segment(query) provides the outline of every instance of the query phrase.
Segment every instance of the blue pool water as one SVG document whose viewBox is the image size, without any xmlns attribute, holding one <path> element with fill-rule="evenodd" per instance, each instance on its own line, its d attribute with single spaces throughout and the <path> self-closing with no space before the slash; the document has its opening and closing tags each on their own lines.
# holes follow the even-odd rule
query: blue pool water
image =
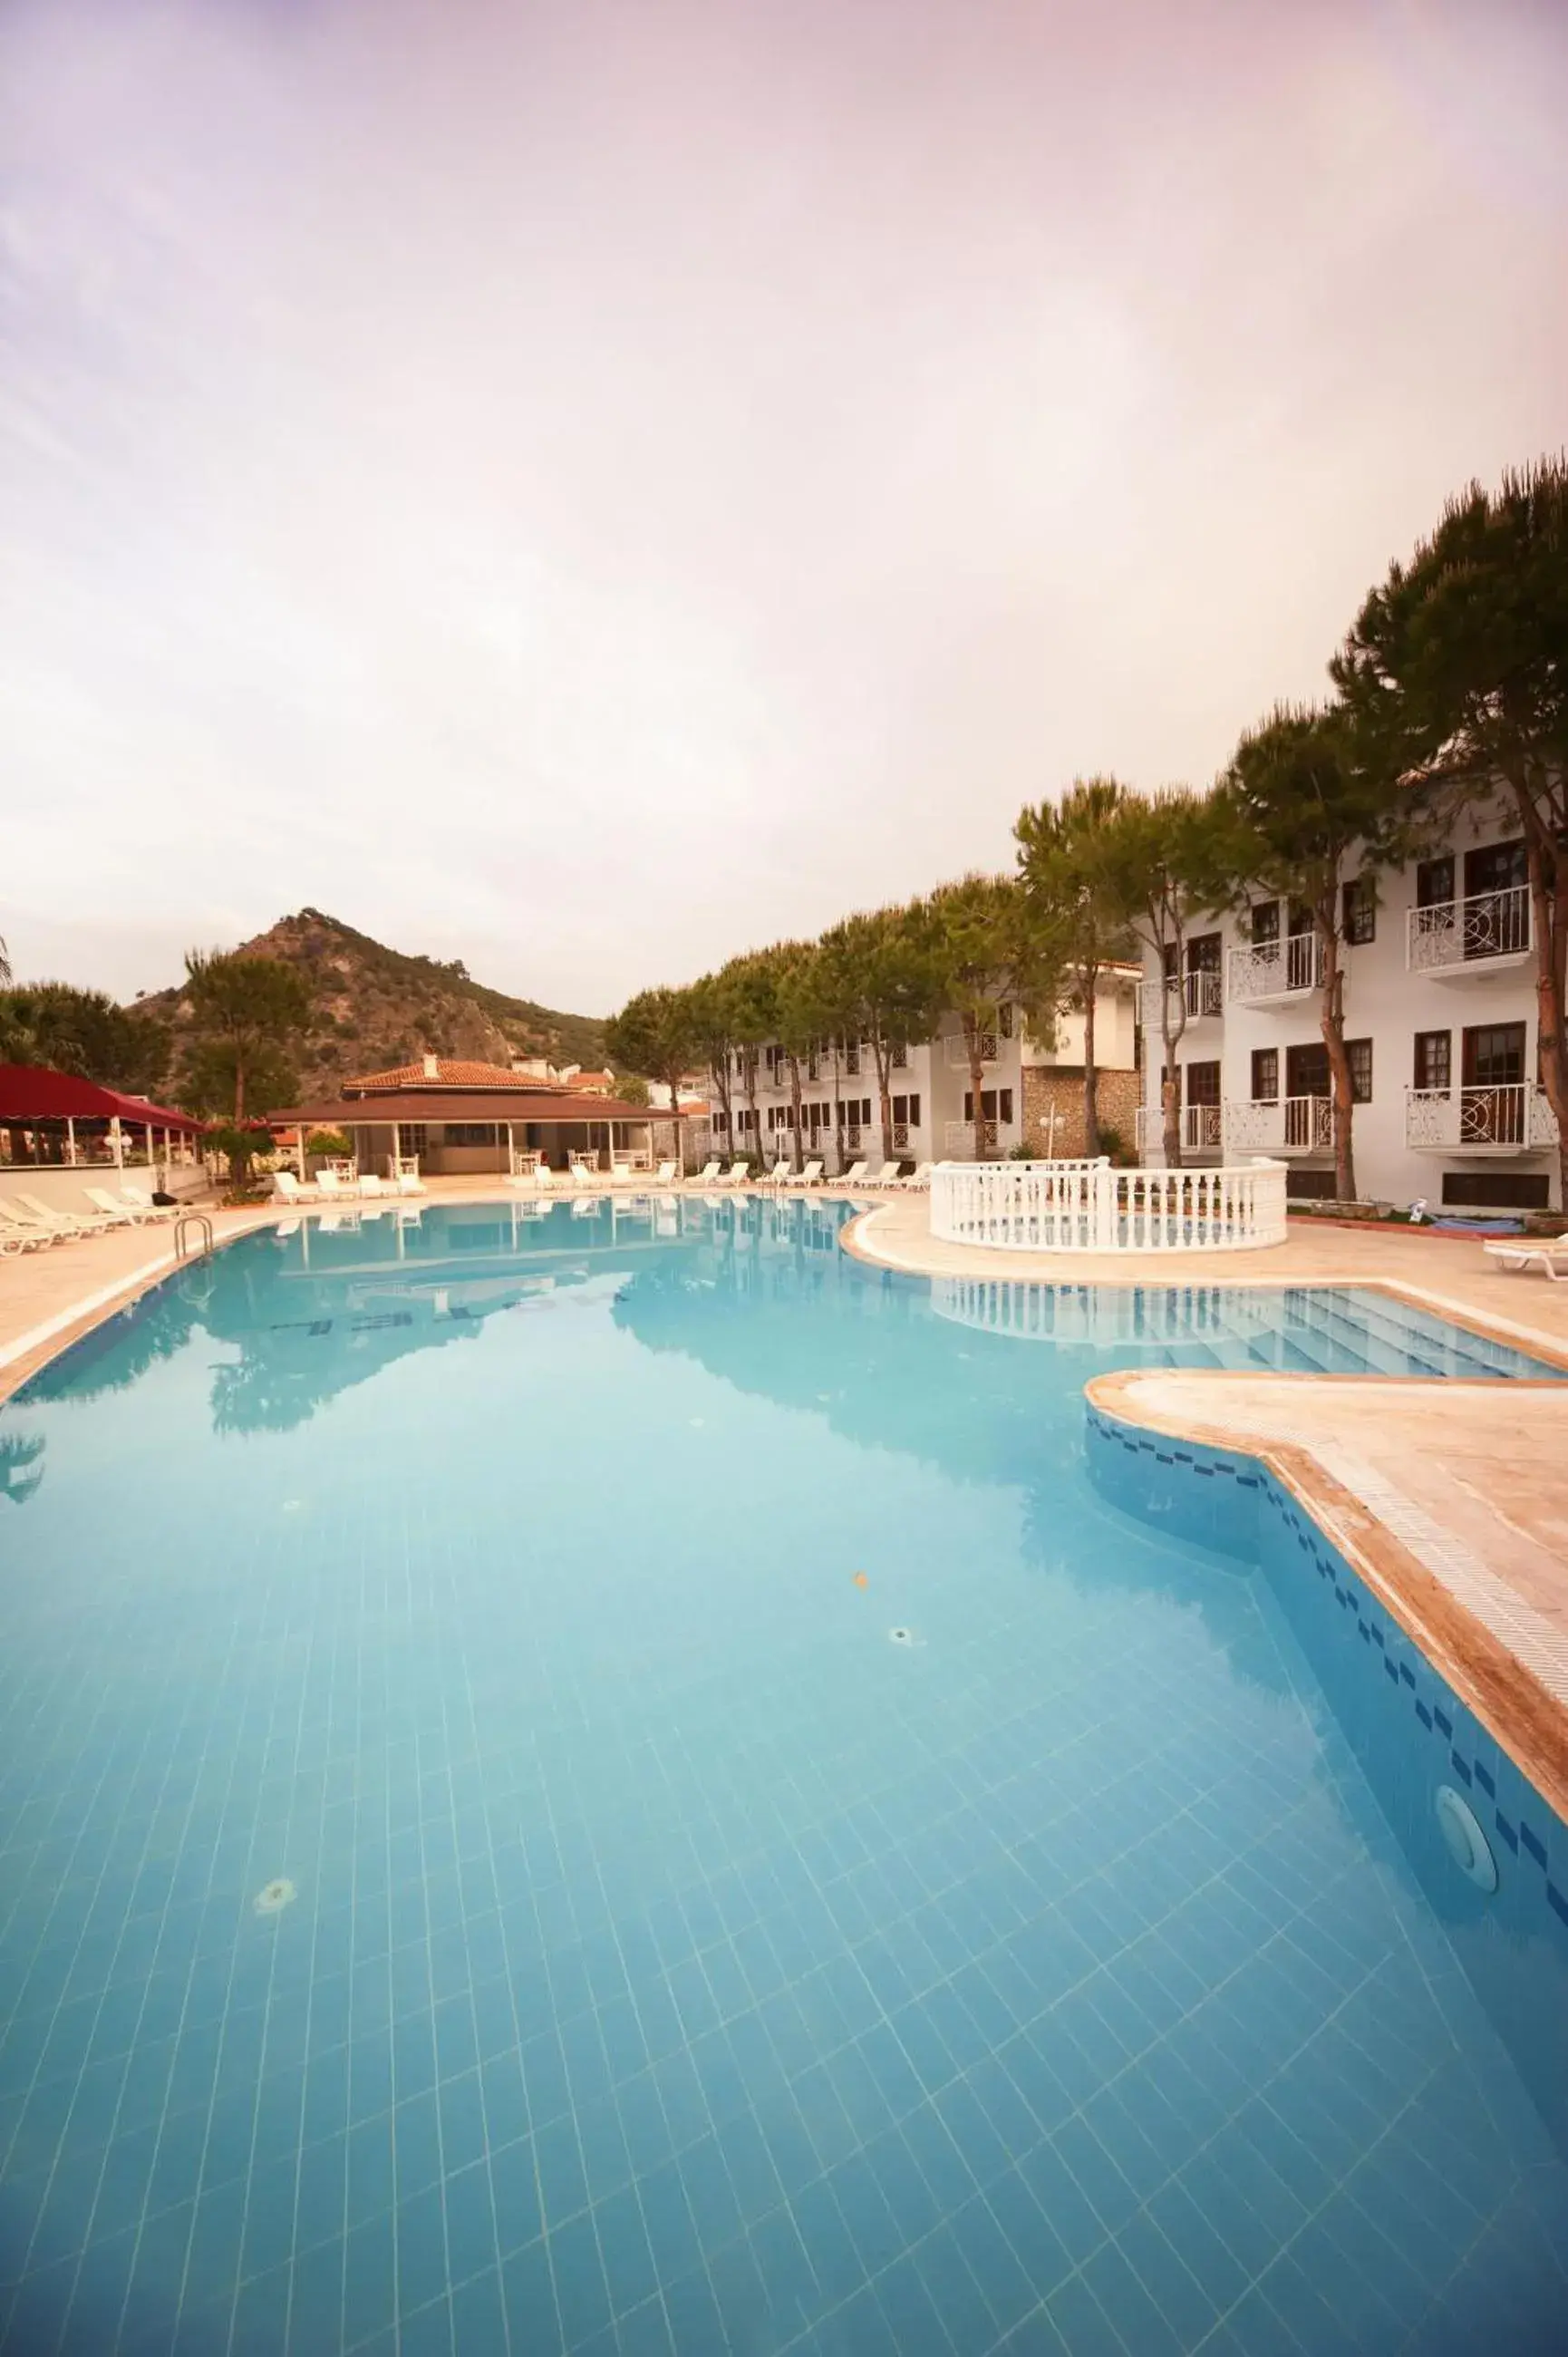
<svg viewBox="0 0 1568 2357">
<path fill-rule="evenodd" d="M 1316 1532 L 1243 1461 L 1149 1451 L 1084 1411 L 1085 1378 L 1128 1362 L 1540 1375 L 1530 1361 L 1369 1294 L 933 1286 L 870 1270 L 841 1252 L 832 1204 L 435 1209 L 250 1238 L 99 1330 L 0 1414 L 0 2346 L 8 2351 L 697 2356 L 724 2350 L 921 2357 L 1561 2351 L 1568 2306 L 1568 1835 Z M 1501 1870 L 1486 1898 L 1447 1859 L 1431 1808 L 1443 1781 L 1475 1802 Z"/>
</svg>

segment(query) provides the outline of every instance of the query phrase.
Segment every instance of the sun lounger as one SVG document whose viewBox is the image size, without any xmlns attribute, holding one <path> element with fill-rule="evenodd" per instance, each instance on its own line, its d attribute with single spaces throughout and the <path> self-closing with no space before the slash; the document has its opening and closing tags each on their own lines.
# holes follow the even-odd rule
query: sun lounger
<svg viewBox="0 0 1568 2357">
<path fill-rule="evenodd" d="M 601 1175 L 583 1162 L 573 1162 L 571 1168 L 573 1185 L 578 1189 L 602 1191 L 604 1183 Z"/>
<path fill-rule="evenodd" d="M 318 1173 L 316 1184 L 320 1197 L 324 1200 L 341 1200 L 358 1194 L 358 1183 L 346 1180 L 332 1169 L 323 1169 Z"/>
<path fill-rule="evenodd" d="M 675 1159 L 666 1159 L 660 1162 L 650 1184 L 658 1188 L 667 1188 L 676 1181 L 679 1167 Z"/>
<path fill-rule="evenodd" d="M 712 1187 L 718 1179 L 723 1166 L 718 1158 L 713 1158 L 707 1162 L 700 1172 L 693 1174 L 690 1181 L 693 1187 L 701 1189 Z"/>
<path fill-rule="evenodd" d="M 728 1171 L 721 1173 L 713 1183 L 717 1187 L 727 1189 L 738 1188 L 746 1179 L 748 1166 L 746 1159 L 739 1159 L 733 1163 Z"/>
<path fill-rule="evenodd" d="M 114 1225 L 137 1224 L 153 1215 L 149 1205 L 145 1211 L 133 1211 L 130 1206 L 119 1201 L 105 1189 L 89 1185 L 82 1191 L 95 1211 L 101 1213 L 105 1222 Z"/>
<path fill-rule="evenodd" d="M 315 1187 L 302 1183 L 293 1171 L 279 1169 L 271 1173 L 271 1181 L 275 1200 L 295 1206 L 317 1201 L 320 1198 Z"/>
<path fill-rule="evenodd" d="M 114 1225 L 135 1224 L 141 1215 L 133 1211 L 127 1205 L 120 1202 L 104 1188 L 89 1185 L 82 1191 L 92 1211 L 101 1215 L 103 1220 Z"/>
<path fill-rule="evenodd" d="M 813 1159 L 806 1162 L 799 1173 L 793 1174 L 788 1183 L 797 1188 L 809 1188 L 822 1183 L 824 1166 L 821 1159 Z"/>
<path fill-rule="evenodd" d="M 124 1183 L 112 1200 L 124 1204 L 132 1212 L 134 1218 L 145 1222 L 175 1221 L 179 1215 L 179 1205 L 157 1205 L 145 1190 L 128 1183 Z"/>
<path fill-rule="evenodd" d="M 402 1197 L 423 1197 L 427 1191 L 417 1173 L 399 1171 L 395 1180 L 395 1191 Z"/>
<path fill-rule="evenodd" d="M 788 1159 L 779 1158 L 767 1173 L 768 1179 L 777 1189 L 791 1182 L 794 1175 L 793 1167 Z"/>
<path fill-rule="evenodd" d="M 69 1239 L 79 1231 L 43 1222 L 21 1211 L 13 1199 L 0 1196 L 0 1238 L 4 1239 L 7 1252 L 37 1249 Z"/>
<path fill-rule="evenodd" d="M 887 1182 L 902 1189 L 921 1190 L 929 1189 L 933 1167 L 932 1162 L 925 1161 L 918 1164 L 913 1171 L 907 1176 Z"/>
<path fill-rule="evenodd" d="M 900 1162 L 896 1158 L 890 1160 L 885 1159 L 878 1172 L 869 1178 L 866 1183 L 877 1188 L 894 1187 L 899 1184 Z"/>
<path fill-rule="evenodd" d="M 25 1191 L 18 1190 L 13 1203 L 41 1227 L 67 1236 L 99 1234 L 131 1223 L 128 1211 L 112 1216 L 94 1207 L 83 1211 L 59 1208 Z"/>
<path fill-rule="evenodd" d="M 1503 1267 L 1519 1272 L 1538 1268 L 1552 1282 L 1568 1280 L 1568 1232 L 1553 1240 L 1546 1239 L 1533 1242 L 1521 1238 L 1507 1243 L 1489 1243 L 1483 1246 L 1483 1251 Z"/>
<path fill-rule="evenodd" d="M 867 1183 L 867 1163 L 864 1160 L 856 1160 L 843 1175 L 841 1183 L 850 1187 L 863 1186 Z"/>
<path fill-rule="evenodd" d="M 390 1191 L 377 1174 L 366 1173 L 360 1178 L 358 1184 L 360 1196 L 367 1198 L 378 1198 Z"/>
</svg>

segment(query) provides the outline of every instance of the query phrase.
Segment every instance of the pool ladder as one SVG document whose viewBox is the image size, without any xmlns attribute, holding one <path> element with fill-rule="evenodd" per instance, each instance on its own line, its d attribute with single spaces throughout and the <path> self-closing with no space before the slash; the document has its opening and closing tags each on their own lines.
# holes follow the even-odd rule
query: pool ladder
<svg viewBox="0 0 1568 2357">
<path fill-rule="evenodd" d="M 203 1212 L 187 1212 L 177 1221 L 174 1232 L 174 1254 L 177 1259 L 184 1259 L 193 1249 L 202 1256 L 209 1255 L 215 1247 L 211 1220 Z M 193 1228 L 200 1232 L 200 1243 L 193 1247 L 187 1242 L 187 1231 Z"/>
</svg>

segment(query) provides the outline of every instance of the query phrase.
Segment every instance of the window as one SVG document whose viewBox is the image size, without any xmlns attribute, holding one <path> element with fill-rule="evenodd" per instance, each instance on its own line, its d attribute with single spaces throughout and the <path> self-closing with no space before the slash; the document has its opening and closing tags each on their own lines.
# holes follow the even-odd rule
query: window
<svg viewBox="0 0 1568 2357">
<path fill-rule="evenodd" d="M 1014 1120 L 1014 1092 L 1009 1086 L 1000 1090 L 999 1118 L 1004 1125 L 1011 1125 Z"/>
<path fill-rule="evenodd" d="M 1168 982 L 1176 980 L 1178 971 L 1178 955 L 1177 945 L 1174 942 L 1167 942 L 1162 945 L 1161 955 L 1164 978 Z"/>
<path fill-rule="evenodd" d="M 907 1043 L 897 1042 L 892 1045 L 889 1053 L 890 1068 L 896 1070 L 907 1070 L 908 1063 L 908 1049 Z"/>
<path fill-rule="evenodd" d="M 1221 936 L 1218 931 L 1192 938 L 1187 944 L 1187 967 L 1189 974 L 1212 974 L 1218 975 L 1221 970 L 1222 957 Z"/>
<path fill-rule="evenodd" d="M 1003 1125 L 1010 1125 L 1014 1118 L 1014 1092 L 1011 1088 L 983 1090 L 981 1101 L 982 1119 L 988 1121 L 1000 1120 Z M 972 1091 L 964 1092 L 964 1120 L 974 1120 Z"/>
<path fill-rule="evenodd" d="M 1446 1092 L 1451 1087 L 1451 1056 L 1452 1036 L 1449 1030 L 1435 1030 L 1414 1034 L 1413 1084 L 1417 1091 Z"/>
<path fill-rule="evenodd" d="M 1286 1048 L 1286 1095 L 1290 1098 L 1327 1098 L 1332 1094 L 1326 1047 L 1320 1041 Z"/>
<path fill-rule="evenodd" d="M 398 1130 L 398 1152 L 400 1158 L 412 1158 L 424 1156 L 427 1150 L 427 1131 L 424 1124 L 401 1124 Z"/>
<path fill-rule="evenodd" d="M 1287 920 L 1287 931 L 1290 937 L 1296 938 L 1314 931 L 1314 921 L 1311 909 L 1303 901 L 1293 899 L 1289 905 Z"/>
<path fill-rule="evenodd" d="M 1435 908 L 1451 902 L 1455 897 L 1455 864 L 1452 856 L 1444 856 L 1419 862 L 1416 870 L 1416 906 L 1421 909 Z"/>
<path fill-rule="evenodd" d="M 1011 1002 L 1002 1002 L 998 1007 L 998 1031 L 1003 1039 L 1011 1039 L 1014 1035 L 1014 1007 Z"/>
<path fill-rule="evenodd" d="M 713 1112 L 712 1119 L 714 1127 L 721 1133 L 728 1131 L 729 1125 L 729 1115 L 721 1107 Z"/>
<path fill-rule="evenodd" d="M 1494 1171 L 1484 1168 L 1443 1173 L 1441 1200 L 1445 1207 L 1485 1206 L 1523 1210 L 1550 1208 L 1550 1182 L 1547 1175 Z"/>
<path fill-rule="evenodd" d="M 1220 1065 L 1218 1060 L 1189 1063 L 1183 1067 L 1187 1103 L 1190 1105 L 1219 1106 L 1220 1101 Z"/>
<path fill-rule="evenodd" d="M 1254 1103 L 1273 1103 L 1277 1101 L 1279 1092 L 1279 1054 L 1276 1047 L 1252 1050 L 1251 1056 L 1251 1098 Z"/>
<path fill-rule="evenodd" d="M 1351 1098 L 1353 1103 L 1367 1103 L 1372 1101 L 1372 1040 L 1367 1039 L 1346 1041 L 1346 1052 L 1349 1069 Z"/>
<path fill-rule="evenodd" d="M 1466 852 L 1465 858 L 1465 888 L 1466 896 L 1503 892 L 1524 886 L 1528 880 L 1527 853 L 1522 838 Z"/>
<path fill-rule="evenodd" d="M 917 1093 L 908 1095 L 895 1095 L 892 1100 L 892 1115 L 895 1122 L 918 1127 L 920 1121 L 920 1096 Z"/>
<path fill-rule="evenodd" d="M 493 1147 L 497 1142 L 496 1125 L 480 1123 L 449 1123 L 445 1125 L 444 1145 L 457 1147 Z"/>
<path fill-rule="evenodd" d="M 1373 884 L 1370 876 L 1362 876 L 1346 882 L 1342 889 L 1342 907 L 1341 928 L 1345 942 L 1350 945 L 1365 945 L 1374 942 L 1376 930 L 1376 906 Z"/>
<path fill-rule="evenodd" d="M 839 1106 L 839 1125 L 843 1127 L 846 1124 L 853 1125 L 868 1125 L 871 1118 L 871 1102 L 869 1098 L 863 1100 L 841 1100 Z"/>
<path fill-rule="evenodd" d="M 1525 1023 L 1521 1022 L 1466 1028 L 1462 1034 L 1462 1079 L 1466 1086 L 1499 1087 L 1520 1084 L 1525 1079 Z"/>
<path fill-rule="evenodd" d="M 1251 911 L 1251 938 L 1254 948 L 1277 944 L 1280 932 L 1280 910 L 1277 899 L 1252 905 Z"/>
</svg>

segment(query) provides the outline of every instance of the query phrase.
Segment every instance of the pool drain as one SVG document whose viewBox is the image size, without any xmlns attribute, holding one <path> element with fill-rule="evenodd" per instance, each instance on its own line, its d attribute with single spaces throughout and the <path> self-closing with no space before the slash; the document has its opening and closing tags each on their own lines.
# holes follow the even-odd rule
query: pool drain
<svg viewBox="0 0 1568 2357">
<path fill-rule="evenodd" d="M 257 1915 L 271 1915 L 278 1912 L 296 1898 L 296 1889 L 292 1880 L 280 1877 L 264 1886 L 254 1900 L 254 1910 Z"/>
<path fill-rule="evenodd" d="M 1442 1835 L 1451 1857 L 1468 1878 L 1486 1893 L 1495 1892 L 1499 1883 L 1496 1860 L 1475 1811 L 1455 1788 L 1445 1784 L 1437 1790 L 1434 1805 Z"/>
<path fill-rule="evenodd" d="M 895 1626 L 888 1631 L 889 1641 L 895 1644 L 906 1647 L 913 1647 L 922 1642 L 911 1629 L 902 1626 Z"/>
</svg>

